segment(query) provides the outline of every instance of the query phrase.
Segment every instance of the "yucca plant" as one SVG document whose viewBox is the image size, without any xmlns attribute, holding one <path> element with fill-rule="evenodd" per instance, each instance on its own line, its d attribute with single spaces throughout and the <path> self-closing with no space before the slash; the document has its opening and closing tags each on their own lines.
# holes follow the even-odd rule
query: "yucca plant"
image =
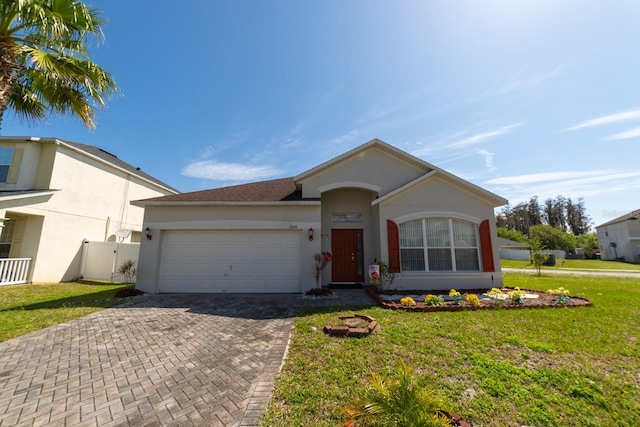
<svg viewBox="0 0 640 427">
<path fill-rule="evenodd" d="M 453 425 L 448 418 L 440 414 L 439 410 L 443 409 L 441 400 L 435 396 L 433 392 L 423 385 L 413 369 L 403 361 L 399 360 L 396 365 L 392 378 L 386 379 L 379 374 L 373 375 L 369 381 L 369 386 L 364 392 L 364 398 L 352 405 L 341 408 L 348 418 L 345 427 L 398 427 L 402 426 L 425 427 L 440 427 Z"/>
</svg>

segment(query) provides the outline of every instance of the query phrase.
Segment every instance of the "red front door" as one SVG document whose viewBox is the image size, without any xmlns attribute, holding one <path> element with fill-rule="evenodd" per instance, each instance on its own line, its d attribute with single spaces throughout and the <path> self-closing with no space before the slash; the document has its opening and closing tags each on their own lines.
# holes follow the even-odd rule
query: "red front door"
<svg viewBox="0 0 640 427">
<path fill-rule="evenodd" d="M 360 229 L 333 229 L 331 235 L 332 257 L 331 265 L 332 271 L 332 282 L 364 282 L 363 231 Z"/>
</svg>

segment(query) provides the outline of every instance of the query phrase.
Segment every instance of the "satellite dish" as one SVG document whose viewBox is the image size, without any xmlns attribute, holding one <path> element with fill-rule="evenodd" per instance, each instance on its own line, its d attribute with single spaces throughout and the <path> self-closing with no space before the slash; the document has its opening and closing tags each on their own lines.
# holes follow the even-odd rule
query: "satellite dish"
<svg viewBox="0 0 640 427">
<path fill-rule="evenodd" d="M 120 238 L 123 239 L 128 238 L 131 232 L 131 230 L 129 229 L 119 229 L 115 231 L 115 235 Z"/>
</svg>

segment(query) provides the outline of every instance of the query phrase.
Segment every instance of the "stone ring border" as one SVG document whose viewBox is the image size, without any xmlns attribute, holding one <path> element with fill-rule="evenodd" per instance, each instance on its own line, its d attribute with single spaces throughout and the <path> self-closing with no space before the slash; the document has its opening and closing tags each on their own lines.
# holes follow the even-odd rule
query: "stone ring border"
<svg viewBox="0 0 640 427">
<path fill-rule="evenodd" d="M 324 332 L 330 335 L 353 337 L 363 337 L 369 335 L 377 326 L 377 320 L 370 316 L 358 314 L 348 315 L 338 316 L 337 319 L 344 320 L 357 318 L 362 319 L 368 322 L 367 328 L 358 328 L 346 326 L 333 326 L 328 322 L 324 327 Z"/>
</svg>

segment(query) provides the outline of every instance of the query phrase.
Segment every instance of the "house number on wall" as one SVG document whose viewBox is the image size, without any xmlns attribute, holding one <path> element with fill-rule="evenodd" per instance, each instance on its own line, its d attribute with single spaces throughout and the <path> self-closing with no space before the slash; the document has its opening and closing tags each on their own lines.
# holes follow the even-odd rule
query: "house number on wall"
<svg viewBox="0 0 640 427">
<path fill-rule="evenodd" d="M 296 229 L 299 227 L 296 225 L 291 225 L 290 224 L 289 229 Z"/>
</svg>

